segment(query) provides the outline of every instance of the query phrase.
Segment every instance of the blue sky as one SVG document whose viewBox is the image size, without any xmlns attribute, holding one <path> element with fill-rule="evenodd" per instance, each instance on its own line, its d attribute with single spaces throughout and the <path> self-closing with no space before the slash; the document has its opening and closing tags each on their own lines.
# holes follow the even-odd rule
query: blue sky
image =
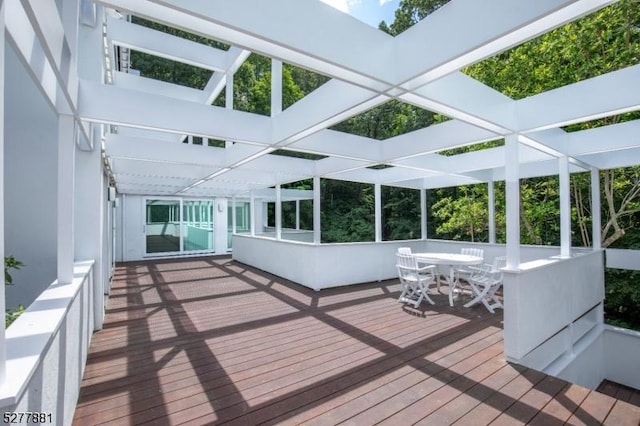
<svg viewBox="0 0 640 426">
<path fill-rule="evenodd" d="M 384 20 L 389 24 L 393 22 L 395 11 L 398 7 L 400 0 L 321 0 L 324 2 L 344 12 L 349 14 L 373 27 L 377 28 L 379 23 Z"/>
</svg>

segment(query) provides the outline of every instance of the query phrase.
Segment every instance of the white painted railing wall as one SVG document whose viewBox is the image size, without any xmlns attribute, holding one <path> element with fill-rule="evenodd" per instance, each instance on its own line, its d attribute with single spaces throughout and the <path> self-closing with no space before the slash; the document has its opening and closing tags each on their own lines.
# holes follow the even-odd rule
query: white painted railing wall
<svg viewBox="0 0 640 426">
<path fill-rule="evenodd" d="M 521 246 L 521 269 L 517 271 L 506 271 L 504 288 L 505 306 L 504 316 L 505 354 L 509 360 L 538 369 L 590 388 L 595 388 L 605 378 L 640 389 L 640 358 L 628 354 L 640 354 L 640 333 L 603 325 L 604 275 L 603 251 L 574 248 L 572 258 L 559 258 L 560 247 L 540 246 Z M 317 290 L 330 287 L 396 278 L 395 253 L 398 247 L 409 246 L 415 252 L 459 252 L 462 247 L 475 247 L 484 249 L 485 262 L 491 262 L 495 256 L 504 256 L 506 248 L 501 244 L 475 243 L 436 240 L 422 240 L 329 244 L 318 245 L 293 241 L 277 240 L 264 236 L 234 235 L 234 259 Z M 607 251 L 607 262 L 610 267 L 631 264 L 640 251 Z"/>
<path fill-rule="evenodd" d="M 395 255 L 398 247 L 410 247 L 415 252 L 460 252 L 461 247 L 476 247 L 484 249 L 485 262 L 491 262 L 495 256 L 504 256 L 506 247 L 502 244 L 474 243 L 437 240 L 411 240 L 323 244 L 316 245 L 291 239 L 276 240 L 267 236 L 233 235 L 233 259 L 291 280 L 305 286 L 318 290 L 325 288 L 396 278 Z M 545 258 L 559 254 L 559 247 L 522 246 L 522 259 Z"/>
<path fill-rule="evenodd" d="M 94 330 L 94 261 L 75 263 L 73 280 L 70 284 L 60 285 L 55 280 L 6 331 L 6 381 L 0 389 L 0 407 L 2 412 L 35 412 L 52 414 L 52 424 L 61 425 L 70 425 L 72 421 L 92 334 Z"/>
<path fill-rule="evenodd" d="M 601 372 L 593 370 L 591 376 L 584 373 L 584 369 L 579 368 L 580 374 L 572 378 L 568 366 L 575 362 L 574 367 L 582 362 L 590 364 L 602 353 L 598 348 L 602 327 L 604 291 L 604 273 L 603 250 L 577 254 L 570 258 L 548 258 L 523 263 L 517 271 L 506 270 L 504 274 L 504 335 L 505 355 L 509 360 L 569 379 L 573 382 L 594 387 L 602 380 Z"/>
</svg>

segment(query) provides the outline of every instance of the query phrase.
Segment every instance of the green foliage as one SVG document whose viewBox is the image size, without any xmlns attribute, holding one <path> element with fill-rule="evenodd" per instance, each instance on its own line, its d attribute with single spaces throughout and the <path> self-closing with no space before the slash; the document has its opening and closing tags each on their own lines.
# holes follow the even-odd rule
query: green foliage
<svg viewBox="0 0 640 426">
<path fill-rule="evenodd" d="M 19 306 L 15 309 L 7 309 L 5 313 L 5 328 L 9 327 L 25 310 L 26 308 L 22 305 L 17 305 Z"/>
<path fill-rule="evenodd" d="M 10 268 L 11 269 L 19 270 L 24 264 L 13 256 L 4 256 L 4 265 L 5 285 L 12 285 L 13 281 L 12 277 L 9 272 Z M 8 327 L 19 315 L 23 313 L 25 309 L 23 305 L 18 305 L 17 309 L 7 309 L 5 312 L 5 327 Z"/>
<path fill-rule="evenodd" d="M 322 243 L 343 242 L 373 241 L 375 237 L 374 214 L 374 190 L 373 185 L 352 182 L 322 179 L 321 184 L 321 197 L 323 201 L 321 205 Z"/>
<path fill-rule="evenodd" d="M 4 256 L 4 269 L 5 285 L 12 285 L 13 281 L 12 277 L 8 271 L 12 269 L 19 270 L 24 264 L 13 256 Z"/>
<path fill-rule="evenodd" d="M 449 0 L 402 0 L 395 14 L 394 22 L 389 25 L 382 23 L 380 29 L 394 36 L 403 32 L 442 6 L 449 2 Z"/>
<path fill-rule="evenodd" d="M 419 239 L 421 236 L 421 229 L 420 220 L 421 216 L 420 201 L 420 191 L 412 189 L 386 186 L 382 186 L 381 190 L 383 211 L 382 210 L 383 222 L 382 234 L 383 240 L 392 240 Z"/>
<path fill-rule="evenodd" d="M 342 122 L 332 127 L 331 129 L 344 132 L 381 140 L 423 128 L 433 124 L 435 120 L 435 113 L 407 104 L 394 100 L 382 104 Z"/>
<path fill-rule="evenodd" d="M 607 269 L 605 272 L 605 318 L 607 322 L 613 325 L 640 330 L 640 272 L 614 269 Z"/>
</svg>

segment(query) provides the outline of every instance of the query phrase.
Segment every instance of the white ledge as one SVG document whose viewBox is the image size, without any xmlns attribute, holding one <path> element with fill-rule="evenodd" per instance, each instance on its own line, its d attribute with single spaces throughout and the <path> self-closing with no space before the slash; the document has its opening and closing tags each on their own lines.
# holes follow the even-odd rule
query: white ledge
<svg viewBox="0 0 640 426">
<path fill-rule="evenodd" d="M 26 388 L 33 374 L 42 360 L 44 354 L 56 335 L 70 307 L 94 265 L 94 260 L 77 262 L 74 266 L 74 277 L 72 283 L 60 285 L 55 281 L 28 307 L 26 311 L 7 328 L 5 345 L 6 349 L 6 376 L 4 382 L 0 388 L 0 407 L 6 407 L 16 404 Z"/>
</svg>

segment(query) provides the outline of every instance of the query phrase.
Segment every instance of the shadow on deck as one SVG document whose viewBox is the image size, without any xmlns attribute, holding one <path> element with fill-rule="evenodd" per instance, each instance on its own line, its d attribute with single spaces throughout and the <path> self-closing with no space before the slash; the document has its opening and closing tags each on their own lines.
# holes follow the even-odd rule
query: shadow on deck
<svg viewBox="0 0 640 426">
<path fill-rule="evenodd" d="M 103 329 L 94 335 L 73 424 L 212 424 L 335 424 L 346 422 L 353 424 L 435 424 L 540 423 L 639 424 L 640 408 L 503 360 L 502 313 L 491 315 L 483 308 L 448 307 L 447 294 L 435 295 L 436 306 L 423 303 L 419 311 L 396 303 L 400 287 L 396 280 L 332 289 L 316 292 L 224 257 L 137 262 L 118 265 Z"/>
</svg>

